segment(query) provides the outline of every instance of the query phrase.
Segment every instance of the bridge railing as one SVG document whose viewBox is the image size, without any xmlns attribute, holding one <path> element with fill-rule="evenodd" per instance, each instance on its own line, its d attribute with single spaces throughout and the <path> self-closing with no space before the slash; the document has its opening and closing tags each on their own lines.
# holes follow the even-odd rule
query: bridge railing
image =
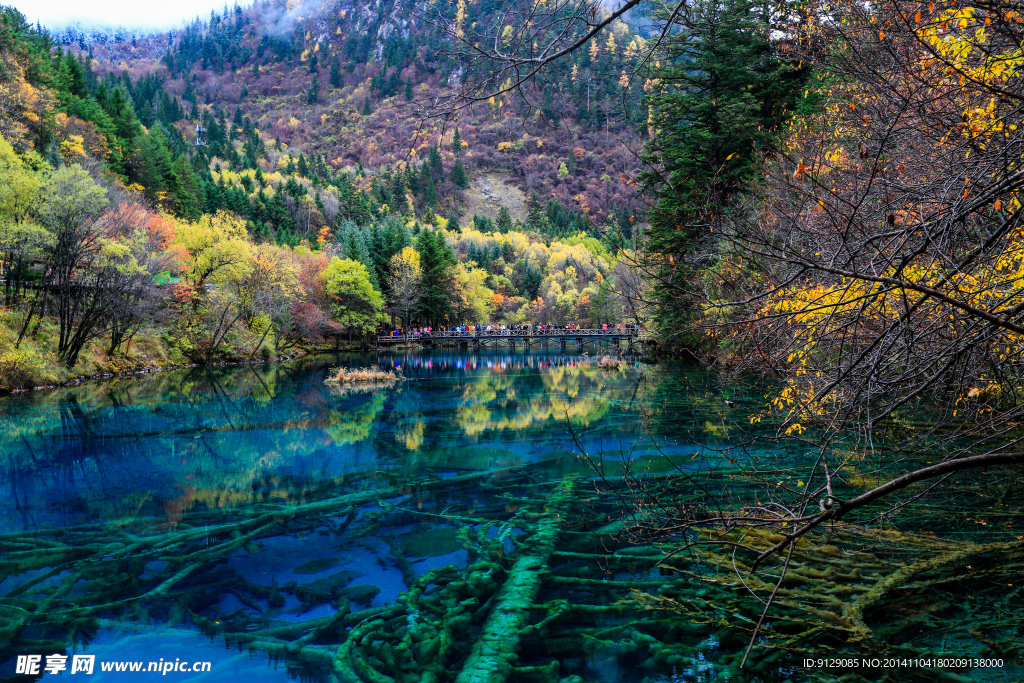
<svg viewBox="0 0 1024 683">
<path fill-rule="evenodd" d="M 559 338 L 604 337 L 633 338 L 639 336 L 639 330 L 632 328 L 605 329 L 595 328 L 593 329 L 526 329 L 447 331 L 438 331 L 418 333 L 408 333 L 404 335 L 380 335 L 377 340 L 381 343 L 387 343 L 447 339 L 460 339 L 529 338 Z"/>
</svg>

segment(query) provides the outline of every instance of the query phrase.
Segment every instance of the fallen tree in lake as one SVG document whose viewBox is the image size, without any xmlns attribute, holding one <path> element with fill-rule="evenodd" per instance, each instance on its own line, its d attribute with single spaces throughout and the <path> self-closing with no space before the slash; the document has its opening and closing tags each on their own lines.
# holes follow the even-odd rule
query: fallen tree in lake
<svg viewBox="0 0 1024 683">
<path fill-rule="evenodd" d="M 892 531 L 872 535 L 859 528 L 835 526 L 830 537 L 816 531 L 795 544 L 772 617 L 741 674 L 739 665 L 762 608 L 747 590 L 763 593 L 772 587 L 730 552 L 731 535 L 706 532 L 700 556 L 666 558 L 666 546 L 630 543 L 627 520 L 615 517 L 620 489 L 576 476 L 543 477 L 538 462 L 511 468 L 426 479 L 357 491 L 322 490 L 297 503 L 255 501 L 232 509 L 192 510 L 174 529 L 98 525 L 0 536 L 0 577 L 6 589 L 0 600 L 0 657 L 35 651 L 59 652 L 113 624 L 187 624 L 285 663 L 296 675 L 373 683 L 503 683 L 507 681 L 580 682 L 595 661 L 609 662 L 640 679 L 655 680 L 683 669 L 707 679 L 772 675 L 800 665 L 803 657 L 999 658 L 1009 667 L 1021 664 L 1022 587 L 1005 588 L 1024 572 L 1024 542 L 1016 540 L 972 544 Z M 261 584 L 244 578 L 234 566 L 272 553 L 276 538 L 304 539 L 333 548 L 360 547 L 370 537 L 389 541 L 369 566 L 338 566 L 322 557 L 297 567 L 299 579 Z M 380 566 L 399 571 L 406 588 L 394 603 L 372 605 Z M 679 491 L 673 477 L 657 476 L 649 481 L 684 504 L 699 503 L 700 491 Z M 768 547 L 778 539 L 769 531 L 745 530 L 747 546 Z M 297 615 L 327 605 L 332 613 L 296 622 L 277 618 L 285 607 Z M 901 680 L 936 680 L 933 668 L 901 670 Z M 447 562 L 426 571 L 415 568 L 424 553 Z M 808 679 L 832 680 L 836 672 L 801 669 Z M 708 482 L 721 484 L 736 472 L 710 472 Z M 875 679 L 870 671 L 847 671 L 850 681 Z M 226 596 L 236 598 L 244 607 L 224 611 Z"/>
</svg>

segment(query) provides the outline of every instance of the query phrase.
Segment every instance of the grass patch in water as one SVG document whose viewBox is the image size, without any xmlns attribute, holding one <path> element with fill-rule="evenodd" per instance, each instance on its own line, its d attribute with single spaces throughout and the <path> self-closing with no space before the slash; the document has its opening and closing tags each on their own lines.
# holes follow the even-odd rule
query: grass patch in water
<svg viewBox="0 0 1024 683">
<path fill-rule="evenodd" d="M 329 377 L 324 382 L 330 384 L 345 384 L 361 382 L 392 382 L 406 379 L 399 372 L 382 370 L 379 366 L 375 365 L 368 368 L 348 368 L 340 367 L 330 371 Z"/>
</svg>

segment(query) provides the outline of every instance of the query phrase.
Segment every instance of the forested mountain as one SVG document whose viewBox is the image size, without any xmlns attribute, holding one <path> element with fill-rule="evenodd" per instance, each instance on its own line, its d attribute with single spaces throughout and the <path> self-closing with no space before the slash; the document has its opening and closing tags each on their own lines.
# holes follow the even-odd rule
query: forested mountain
<svg viewBox="0 0 1024 683">
<path fill-rule="evenodd" d="M 266 353 L 330 336 L 359 336 L 383 324 L 539 323 L 591 325 L 617 322 L 630 304 L 615 283 L 627 278 L 627 245 L 640 219 L 636 183 L 638 135 L 628 119 L 644 90 L 626 77 L 644 41 L 621 23 L 547 82 L 538 106 L 511 95 L 479 100 L 438 119 L 425 110 L 472 75 L 473 65 L 448 56 L 444 34 L 426 22 L 415 23 L 399 4 L 271 2 L 217 11 L 177 32 L 87 43 L 85 35 L 68 30 L 56 37 L 9 8 L 0 12 L 0 130 L 4 175 L 21 179 L 0 204 L 6 304 L 4 344 L 15 348 L 8 386 L 25 380 L 23 351 L 53 321 L 57 344 L 40 348 L 71 368 L 81 356 L 109 357 L 141 330 L 158 331 L 174 350 L 200 362 Z M 73 282 L 96 268 L 110 275 L 110 290 L 82 292 Z M 468 21 L 494 21 L 495 4 L 458 4 Z M 64 287 L 66 318 L 52 320 L 48 291 Z M 142 283 L 176 282 L 172 297 Z M 109 336 L 104 353 L 88 351 Z M 134 244 L 114 257 L 110 246 Z M 131 272 L 132 286 L 118 275 Z"/>
<path fill-rule="evenodd" d="M 115 78 L 130 92 L 141 123 L 148 128 L 159 122 L 176 154 L 195 141 L 195 123 L 206 129 L 205 142 L 193 155 L 194 169 L 281 172 L 315 193 L 312 177 L 335 186 L 341 214 L 358 220 L 385 204 L 392 213 L 420 214 L 427 208 L 447 218 L 455 210 L 464 225 L 476 213 L 496 220 L 504 193 L 512 218 L 550 235 L 631 231 L 629 218 L 638 208 L 632 181 L 639 165 L 634 154 L 640 143 L 622 114 L 622 95 L 635 104 L 642 88 L 624 88 L 620 78 L 634 67 L 643 41 L 622 24 L 546 84 L 543 98 L 531 112 L 509 98 L 479 102 L 447 123 L 422 117 L 423 106 L 463 76 L 465 66 L 446 56 L 444 36 L 428 24 L 414 23 L 402 2 L 371 4 L 345 2 L 260 2 L 249 8 L 226 8 L 175 33 L 92 45 L 86 75 L 112 85 Z M 315 238 L 316 231 L 336 218 L 333 198 L 317 214 L 291 211 L 293 221 L 257 205 L 249 213 L 256 228 L 283 242 Z M 477 173 L 500 171 L 496 203 L 471 182 Z M 365 203 L 352 196 L 347 182 L 334 180 L 337 174 L 368 179 L 372 186 Z M 466 5 L 467 21 L 487 21 L 499 5 L 485 1 Z M 218 198 L 208 185 L 205 209 L 243 209 L 237 197 Z M 298 202 L 301 190 L 292 184 L 288 193 Z M 226 184 L 240 189 L 240 180 L 229 175 Z M 81 55 L 81 43 L 67 47 Z"/>
</svg>

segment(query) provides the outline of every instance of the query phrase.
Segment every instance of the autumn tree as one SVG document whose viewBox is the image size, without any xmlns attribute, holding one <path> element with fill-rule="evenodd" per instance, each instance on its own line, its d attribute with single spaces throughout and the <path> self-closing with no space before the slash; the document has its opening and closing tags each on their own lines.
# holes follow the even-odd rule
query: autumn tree
<svg viewBox="0 0 1024 683">
<path fill-rule="evenodd" d="M 182 222 L 177 226 L 174 243 L 183 253 L 180 269 L 184 280 L 176 292 L 178 320 L 179 346 L 188 354 L 208 362 L 212 359 L 246 312 L 245 302 L 241 299 L 243 284 L 252 272 L 252 247 L 247 238 L 245 221 L 225 212 L 219 212 L 213 216 L 205 215 L 195 223 Z"/>
<path fill-rule="evenodd" d="M 50 243 L 52 235 L 39 221 L 36 213 L 40 192 L 44 185 L 44 175 L 23 162 L 6 140 L 0 137 L 0 175 L 4 179 L 0 186 L 0 248 L 3 252 L 4 274 L 4 305 L 16 304 L 21 297 L 27 267 L 33 259 L 42 256 L 44 247 Z"/>
<path fill-rule="evenodd" d="M 331 315 L 339 323 L 349 330 L 350 341 L 354 332 L 365 333 L 374 329 L 387 319 L 384 314 L 384 300 L 380 293 L 370 283 L 368 271 L 364 265 L 355 261 L 333 257 L 322 275 L 323 286 Z"/>
<path fill-rule="evenodd" d="M 106 302 L 110 343 L 107 349 L 108 354 L 115 353 L 125 341 L 130 346 L 132 338 L 145 323 L 153 320 L 164 306 L 163 296 L 156 282 L 157 276 L 175 269 L 182 254 L 172 243 L 176 226 L 173 220 L 156 214 L 136 201 L 134 197 L 117 197 L 116 203 L 101 216 L 96 225 L 110 242 L 107 248 L 108 254 L 118 258 L 107 264 L 108 272 L 97 274 L 95 281 L 97 286 L 105 282 L 107 287 Z"/>
<path fill-rule="evenodd" d="M 245 277 L 236 283 L 239 312 L 245 319 L 250 331 L 259 338 L 254 342 L 249 358 L 253 357 L 272 333 L 274 341 L 279 341 L 291 322 L 290 315 L 292 304 L 301 294 L 299 275 L 290 250 L 276 245 L 262 244 L 254 247 L 252 251 L 251 267 Z"/>
<path fill-rule="evenodd" d="M 388 297 L 392 311 L 402 322 L 405 327 L 411 325 L 414 311 L 418 310 L 422 294 L 421 285 L 421 274 L 420 255 L 411 247 L 407 247 L 390 258 L 390 273 L 388 277 Z"/>
<path fill-rule="evenodd" d="M 84 344 L 102 333 L 107 313 L 105 289 L 111 268 L 115 269 L 124 252 L 95 226 L 95 221 L 108 203 L 106 190 L 97 184 L 81 166 L 76 165 L 56 170 L 41 192 L 39 213 L 41 221 L 53 234 L 44 250 L 48 270 L 43 282 L 43 309 L 51 292 L 59 327 L 57 354 L 68 367 L 73 366 Z M 37 296 L 22 328 L 22 336 L 36 308 Z"/>
<path fill-rule="evenodd" d="M 460 263 L 455 266 L 452 286 L 451 299 L 452 313 L 456 322 L 471 324 L 489 320 L 491 316 L 493 298 L 495 293 L 487 284 L 488 275 L 484 270 L 471 267 L 464 263 Z"/>
</svg>

